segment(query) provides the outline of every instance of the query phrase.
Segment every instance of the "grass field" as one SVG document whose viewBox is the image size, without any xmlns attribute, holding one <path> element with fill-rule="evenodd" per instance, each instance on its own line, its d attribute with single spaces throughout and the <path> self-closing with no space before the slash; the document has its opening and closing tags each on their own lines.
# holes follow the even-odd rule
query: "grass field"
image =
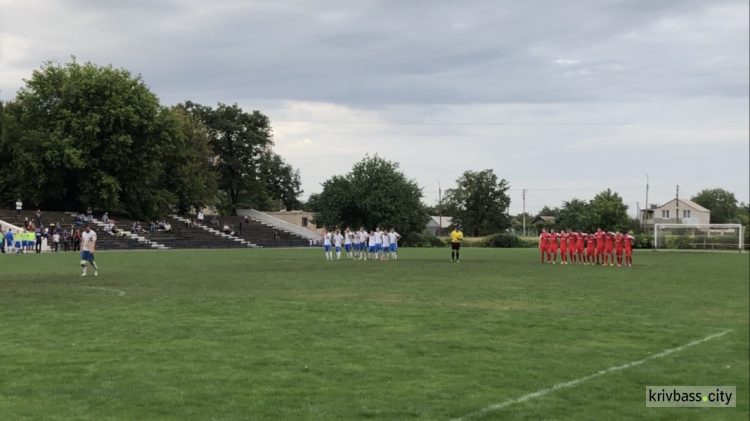
<svg viewBox="0 0 750 421">
<path fill-rule="evenodd" d="M 639 252 L 632 268 L 542 265 L 535 250 L 465 249 L 460 264 L 450 263 L 447 249 L 402 249 L 399 262 L 325 261 L 320 250 L 255 250 L 98 253 L 101 276 L 81 278 L 77 255 L 0 255 L 0 420 L 180 420 L 451 420 L 471 414 L 470 420 L 747 420 L 749 416 L 749 254 Z M 739 399 L 736 409 L 645 408 L 645 390 L 648 385 L 736 386 Z M 664 356 L 495 410 L 482 409 L 681 346 L 728 329 L 732 332 Z"/>
</svg>

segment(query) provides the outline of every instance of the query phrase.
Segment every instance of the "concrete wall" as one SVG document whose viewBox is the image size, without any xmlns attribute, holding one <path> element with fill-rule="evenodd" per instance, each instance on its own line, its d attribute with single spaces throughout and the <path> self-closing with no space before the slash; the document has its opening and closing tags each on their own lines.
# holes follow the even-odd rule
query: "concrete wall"
<svg viewBox="0 0 750 421">
<path fill-rule="evenodd" d="M 311 221 L 314 215 L 310 212 L 300 211 L 280 211 L 278 212 L 262 212 L 268 215 L 293 225 L 304 228 L 322 235 L 322 229 L 318 229 Z M 307 226 L 303 225 L 303 218 L 307 218 Z"/>
</svg>

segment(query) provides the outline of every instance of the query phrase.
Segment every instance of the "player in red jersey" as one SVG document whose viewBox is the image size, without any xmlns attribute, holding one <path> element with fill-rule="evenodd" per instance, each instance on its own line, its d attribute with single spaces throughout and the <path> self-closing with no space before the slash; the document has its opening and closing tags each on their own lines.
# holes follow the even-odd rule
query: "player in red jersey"
<svg viewBox="0 0 750 421">
<path fill-rule="evenodd" d="M 556 264 L 558 245 L 558 239 L 559 237 L 553 228 L 549 235 L 549 242 L 547 254 L 548 258 L 548 263 Z"/>
<path fill-rule="evenodd" d="M 587 233 L 586 236 L 587 240 L 586 257 L 587 265 L 594 265 L 596 262 L 596 250 L 595 235 Z"/>
<path fill-rule="evenodd" d="M 542 229 L 542 232 L 540 236 L 539 243 L 539 249 L 541 253 L 541 262 L 545 264 L 545 259 L 547 252 L 549 244 L 549 234 L 548 234 L 546 229 Z M 549 258 L 546 259 L 549 260 Z"/>
<path fill-rule="evenodd" d="M 603 265 L 606 266 L 609 261 L 609 266 L 614 266 L 613 244 L 614 240 L 614 236 L 615 236 L 613 232 L 605 232 L 605 261 Z"/>
<path fill-rule="evenodd" d="M 564 228 L 559 235 L 560 239 L 560 253 L 561 265 L 567 265 L 568 245 L 569 234 Z"/>
<path fill-rule="evenodd" d="M 605 253 L 604 240 L 605 234 L 600 227 L 594 235 L 596 242 L 596 265 L 601 264 L 600 260 L 603 261 L 604 259 L 604 251 Z"/>
<path fill-rule="evenodd" d="M 615 253 L 617 261 L 617 266 L 620 267 L 622 266 L 623 256 L 624 238 L 623 234 L 619 231 L 617 231 L 614 237 L 614 243 Z"/>
<path fill-rule="evenodd" d="M 580 230 L 576 235 L 576 252 L 577 260 L 578 264 L 584 264 L 584 243 L 585 239 L 584 235 Z"/>
<path fill-rule="evenodd" d="M 635 238 L 632 236 L 628 234 L 626 234 L 624 238 L 625 258 L 625 265 L 629 267 L 632 266 L 632 245 Z"/>
<path fill-rule="evenodd" d="M 570 229 L 568 229 L 568 245 L 569 261 L 573 264 L 577 263 L 575 252 L 576 252 L 577 234 Z"/>
</svg>

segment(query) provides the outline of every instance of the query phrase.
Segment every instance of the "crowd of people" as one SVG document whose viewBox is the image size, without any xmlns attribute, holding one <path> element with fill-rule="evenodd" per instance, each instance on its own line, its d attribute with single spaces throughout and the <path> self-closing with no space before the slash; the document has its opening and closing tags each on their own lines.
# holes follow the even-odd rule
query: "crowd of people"
<svg viewBox="0 0 750 421">
<path fill-rule="evenodd" d="M 10 253 L 14 252 L 18 254 L 41 253 L 43 242 L 46 239 L 51 251 L 56 252 L 60 251 L 65 252 L 80 252 L 82 235 L 80 231 L 76 229 L 67 230 L 61 227 L 59 223 L 51 228 L 35 227 L 33 222 L 18 232 L 14 232 L 10 227 L 3 233 L 2 244 L 2 253 Z"/>
<path fill-rule="evenodd" d="M 570 229 L 562 230 L 558 233 L 553 229 L 549 231 L 543 229 L 540 238 L 539 247 L 542 263 L 556 264 L 559 250 L 560 262 L 563 266 L 568 264 L 614 266 L 616 260 L 618 266 L 632 266 L 632 248 L 634 237 L 621 231 L 613 232 L 605 232 L 600 228 L 594 233 L 575 232 Z"/>
</svg>

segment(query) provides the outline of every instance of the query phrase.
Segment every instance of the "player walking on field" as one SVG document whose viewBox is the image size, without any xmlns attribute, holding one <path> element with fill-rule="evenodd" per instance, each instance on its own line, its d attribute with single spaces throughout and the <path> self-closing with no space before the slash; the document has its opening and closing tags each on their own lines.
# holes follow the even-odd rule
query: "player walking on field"
<svg viewBox="0 0 750 421">
<path fill-rule="evenodd" d="M 326 258 L 326 260 L 333 260 L 332 256 L 331 247 L 331 243 L 332 237 L 330 232 L 324 231 L 323 236 L 323 246 Z"/>
<path fill-rule="evenodd" d="M 94 269 L 94 276 L 98 276 L 98 267 L 95 261 L 94 254 L 96 246 L 97 236 L 95 232 L 91 230 L 89 225 L 86 225 L 82 236 L 82 247 L 81 258 L 82 276 L 87 276 L 87 263 L 91 265 Z"/>
<path fill-rule="evenodd" d="M 541 263 L 545 263 L 550 259 L 546 256 L 549 243 L 549 235 L 546 229 L 542 229 L 542 232 L 539 239 L 539 248 L 541 255 Z"/>
<path fill-rule="evenodd" d="M 457 226 L 454 226 L 454 230 L 452 231 L 450 236 L 451 240 L 451 247 L 452 257 L 451 261 L 459 263 L 460 245 L 463 239 L 463 233 L 459 230 Z"/>
</svg>

